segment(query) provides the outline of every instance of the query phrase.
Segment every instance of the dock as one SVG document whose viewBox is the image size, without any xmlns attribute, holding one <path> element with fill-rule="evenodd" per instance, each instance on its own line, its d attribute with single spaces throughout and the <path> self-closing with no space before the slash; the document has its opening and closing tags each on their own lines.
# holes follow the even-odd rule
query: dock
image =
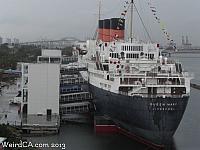
<svg viewBox="0 0 200 150">
<path fill-rule="evenodd" d="M 59 133 L 60 123 L 60 117 L 57 115 L 48 116 L 44 115 L 41 116 L 37 115 L 30 115 L 26 116 L 23 116 L 21 130 L 22 130 L 24 134 L 38 135 L 47 134 L 55 134 Z"/>
<path fill-rule="evenodd" d="M 190 86 L 195 89 L 200 90 L 200 85 L 199 85 L 195 83 L 191 83 Z"/>
<path fill-rule="evenodd" d="M 46 108 L 46 114 L 43 110 L 39 113 L 33 110 L 28 112 L 28 105 L 31 104 L 27 96 L 23 96 L 29 93 L 27 84 L 33 85 L 33 77 L 29 76 L 30 70 L 29 72 L 21 70 L 22 74 L 21 75 L 22 81 L 27 81 L 27 82 L 21 82 L 24 93 L 21 97 L 21 105 L 13 105 L 9 104 L 10 100 L 17 96 L 15 94 L 8 98 L 6 102 L 6 108 L 11 108 L 15 110 L 3 110 L 1 113 L 1 106 L 0 109 L 0 124 L 4 124 L 13 126 L 22 131 L 26 135 L 30 136 L 35 135 L 59 134 L 60 125 L 61 123 L 76 122 L 86 123 L 91 122 L 93 113 L 93 96 L 89 89 L 89 85 L 88 81 L 81 76 L 81 72 L 87 71 L 87 67 L 83 66 L 83 64 L 78 64 L 78 56 L 66 57 L 67 56 L 61 57 L 61 51 L 49 50 L 44 50 L 41 54 L 49 54 L 49 53 L 57 55 L 59 52 L 59 56 L 54 58 L 50 54 L 48 58 L 47 55 L 38 56 L 38 62 L 34 67 L 39 70 L 41 66 L 45 67 L 46 63 L 50 63 L 53 67 L 58 66 L 59 69 L 55 69 L 59 73 L 53 76 L 57 77 L 59 75 L 58 79 L 61 78 L 57 82 L 60 90 L 58 94 L 54 94 L 58 97 L 59 105 L 57 102 L 58 106 L 58 113 L 50 113 L 48 112 L 55 108 Z M 25 70 L 33 66 L 30 66 L 34 64 L 22 63 L 22 68 Z M 5 83 L 1 82 L 1 88 L 0 93 L 6 85 Z M 32 82 L 28 82 L 28 77 L 32 79 Z M 34 85 L 34 90 L 37 90 L 35 83 Z M 53 87 L 54 83 L 49 81 Z M 41 90 L 43 86 L 39 86 Z M 49 60 L 46 62 L 47 58 Z"/>
</svg>

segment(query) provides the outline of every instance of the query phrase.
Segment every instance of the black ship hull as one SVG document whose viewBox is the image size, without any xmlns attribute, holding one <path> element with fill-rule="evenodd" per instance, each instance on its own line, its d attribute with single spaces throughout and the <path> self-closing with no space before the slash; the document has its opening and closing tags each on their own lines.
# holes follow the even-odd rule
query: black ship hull
<svg viewBox="0 0 200 150">
<path fill-rule="evenodd" d="M 91 84 L 91 90 L 94 95 L 94 102 L 96 109 L 96 113 L 107 116 L 116 123 L 116 125 L 128 131 L 153 143 L 160 145 L 167 145 L 171 143 L 173 138 L 172 138 L 175 132 L 179 125 L 182 118 L 188 102 L 189 96 L 181 97 L 164 97 L 166 98 L 151 96 L 147 97 L 135 96 L 127 96 L 110 92 L 96 87 Z"/>
</svg>

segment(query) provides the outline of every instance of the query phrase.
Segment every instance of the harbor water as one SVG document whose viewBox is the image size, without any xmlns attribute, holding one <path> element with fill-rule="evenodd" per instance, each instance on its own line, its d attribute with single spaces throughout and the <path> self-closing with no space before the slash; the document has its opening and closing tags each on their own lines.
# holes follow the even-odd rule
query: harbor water
<svg viewBox="0 0 200 150">
<path fill-rule="evenodd" d="M 81 124 L 67 124 L 61 126 L 60 132 L 58 135 L 54 135 L 42 137 L 28 137 L 27 139 L 33 142 L 38 143 L 47 143 L 51 145 L 52 143 L 56 144 L 60 144 L 60 148 L 47 148 L 50 149 L 55 149 L 78 150 L 134 150 L 143 150 L 147 149 L 147 146 L 141 144 L 129 138 L 122 135 L 117 134 L 111 135 L 98 135 L 94 133 L 93 125 Z M 195 89 L 191 88 L 191 94 L 189 102 L 182 120 L 174 136 L 174 148 L 172 149 L 179 150 L 199 150 L 200 144 L 200 102 L 200 90 Z M 185 70 L 194 73 L 194 78 L 191 82 L 200 84 L 200 66 L 199 68 L 200 60 L 200 53 L 191 54 L 187 53 L 181 53 L 179 54 L 173 54 L 171 57 L 183 64 Z M 5 102 L 6 96 L 0 96 L 0 102 L 7 103 Z M 4 106 L 0 105 L 0 111 L 5 111 L 9 108 L 1 108 Z"/>
</svg>

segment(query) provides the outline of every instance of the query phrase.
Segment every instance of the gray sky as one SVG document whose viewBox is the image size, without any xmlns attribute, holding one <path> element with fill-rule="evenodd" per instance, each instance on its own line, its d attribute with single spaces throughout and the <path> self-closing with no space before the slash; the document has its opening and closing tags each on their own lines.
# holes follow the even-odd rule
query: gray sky
<svg viewBox="0 0 200 150">
<path fill-rule="evenodd" d="M 24 41 L 38 40 L 42 38 L 53 39 L 59 39 L 63 37 L 72 36 L 82 39 L 93 36 L 95 28 L 97 24 L 98 0 L 0 0 L 0 36 L 5 38 L 9 37 L 11 38 L 16 37 Z M 176 42 L 180 43 L 182 35 L 188 35 L 194 46 L 195 45 L 199 45 L 200 40 L 200 0 L 151 0 L 156 7 L 160 18 L 165 23 L 169 33 L 173 36 Z M 154 19 L 152 14 L 147 4 L 147 0 L 136 0 L 138 8 L 140 11 L 146 25 L 154 41 L 160 42 L 164 41 L 163 35 L 160 31 L 160 28 Z M 123 10 L 124 0 L 103 0 L 102 10 L 103 12 L 102 16 L 106 18 L 111 17 L 119 17 L 122 10 Z M 135 17 L 135 24 L 134 24 L 136 36 L 144 39 L 144 32 L 141 27 L 141 23 L 138 21 L 138 17 Z"/>
</svg>

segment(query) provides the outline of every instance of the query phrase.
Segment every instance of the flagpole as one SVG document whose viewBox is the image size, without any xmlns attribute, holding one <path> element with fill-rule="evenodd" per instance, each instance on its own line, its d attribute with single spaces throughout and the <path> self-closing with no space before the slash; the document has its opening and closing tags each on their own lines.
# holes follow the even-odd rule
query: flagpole
<svg viewBox="0 0 200 150">
<path fill-rule="evenodd" d="M 135 1 L 131 0 L 131 19 L 130 30 L 130 34 L 131 42 L 133 42 L 133 6 L 134 2 Z"/>
<path fill-rule="evenodd" d="M 99 21 L 101 18 L 101 0 L 99 0 Z"/>
</svg>

